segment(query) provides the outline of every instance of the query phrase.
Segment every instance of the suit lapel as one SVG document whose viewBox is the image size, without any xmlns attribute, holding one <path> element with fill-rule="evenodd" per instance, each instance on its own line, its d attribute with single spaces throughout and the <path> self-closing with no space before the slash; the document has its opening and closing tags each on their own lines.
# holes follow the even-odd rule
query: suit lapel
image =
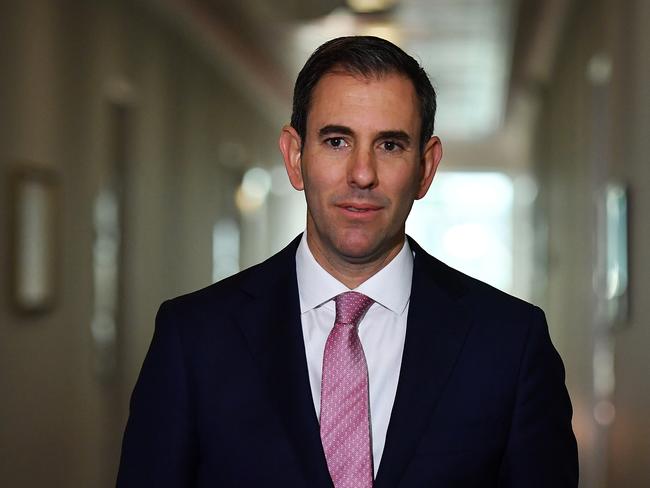
<svg viewBox="0 0 650 488">
<path fill-rule="evenodd" d="M 243 287 L 250 298 L 239 320 L 241 329 L 247 340 L 253 357 L 257 364 L 270 401 L 282 423 L 309 486 L 332 487 L 321 443 L 318 420 L 314 409 L 310 386 L 300 317 L 299 300 L 295 268 L 295 252 L 299 241 L 298 237 L 284 250 L 249 273 Z"/>
<path fill-rule="evenodd" d="M 416 255 L 408 317 L 406 338 L 398 386 L 387 433 L 385 446 L 374 488 L 397 486 L 404 473 L 422 435 L 425 431 L 440 396 L 464 342 L 470 323 L 467 313 L 459 303 L 462 290 L 456 283 L 454 272 L 424 252 L 412 239 L 410 244 Z"/>
</svg>

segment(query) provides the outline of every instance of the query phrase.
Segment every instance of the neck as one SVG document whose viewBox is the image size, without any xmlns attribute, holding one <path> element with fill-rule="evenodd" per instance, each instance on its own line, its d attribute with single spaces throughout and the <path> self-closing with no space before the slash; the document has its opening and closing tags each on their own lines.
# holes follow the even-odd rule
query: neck
<svg viewBox="0 0 650 488">
<path fill-rule="evenodd" d="M 307 232 L 307 243 L 312 254 L 321 267 L 339 281 L 351 289 L 355 289 L 386 266 L 401 250 L 404 244 L 404 237 L 389 249 L 374 257 L 361 260 L 346 259 L 334 253 L 328 251 L 311 235 Z"/>
</svg>

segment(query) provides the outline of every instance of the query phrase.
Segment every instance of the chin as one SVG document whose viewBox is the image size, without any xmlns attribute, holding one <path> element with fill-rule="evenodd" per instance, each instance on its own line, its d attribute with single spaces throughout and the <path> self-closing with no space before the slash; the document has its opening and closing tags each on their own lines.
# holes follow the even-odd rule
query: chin
<svg viewBox="0 0 650 488">
<path fill-rule="evenodd" d="M 364 258 L 372 258 L 377 253 L 378 249 L 377 243 L 367 237 L 367 236 L 354 235 L 352 236 L 343 236 L 339 241 L 338 250 L 341 255 L 357 260 L 364 260 Z"/>
</svg>

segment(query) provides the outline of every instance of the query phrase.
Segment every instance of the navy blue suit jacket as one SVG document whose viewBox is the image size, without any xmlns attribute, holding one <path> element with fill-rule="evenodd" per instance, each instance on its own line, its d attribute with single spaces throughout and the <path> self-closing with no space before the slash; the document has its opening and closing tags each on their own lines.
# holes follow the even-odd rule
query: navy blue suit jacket
<svg viewBox="0 0 650 488">
<path fill-rule="evenodd" d="M 311 395 L 301 326 L 295 264 L 296 241 L 263 263 L 202 290 L 165 302 L 159 310 L 154 336 L 132 396 L 117 483 L 119 487 L 332 487 L 321 445 L 318 422 Z M 443 265 L 410 240 L 415 257 L 406 339 L 397 391 L 375 487 L 577 487 L 577 448 L 571 425 L 572 408 L 564 383 L 564 367 L 550 340 L 543 311 Z"/>
</svg>

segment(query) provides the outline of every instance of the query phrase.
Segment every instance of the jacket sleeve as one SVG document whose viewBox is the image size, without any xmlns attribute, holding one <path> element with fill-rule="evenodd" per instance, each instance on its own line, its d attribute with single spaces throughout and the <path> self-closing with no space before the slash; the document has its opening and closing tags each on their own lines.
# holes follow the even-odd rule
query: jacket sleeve
<svg viewBox="0 0 650 488">
<path fill-rule="evenodd" d="M 117 484 L 118 488 L 154 486 L 159 487 L 187 487 L 193 485 L 196 469 L 195 430 L 190 399 L 188 377 L 180 335 L 169 302 L 164 302 L 158 311 L 154 335 L 131 398 L 129 417 L 124 435 Z"/>
<path fill-rule="evenodd" d="M 578 460 L 576 440 L 571 427 L 572 409 L 568 393 L 565 386 L 565 371 L 560 357 L 552 344 L 543 312 L 535 306 L 520 364 L 516 397 L 507 446 L 500 469 L 500 487 L 551 488 L 578 487 Z"/>
</svg>

